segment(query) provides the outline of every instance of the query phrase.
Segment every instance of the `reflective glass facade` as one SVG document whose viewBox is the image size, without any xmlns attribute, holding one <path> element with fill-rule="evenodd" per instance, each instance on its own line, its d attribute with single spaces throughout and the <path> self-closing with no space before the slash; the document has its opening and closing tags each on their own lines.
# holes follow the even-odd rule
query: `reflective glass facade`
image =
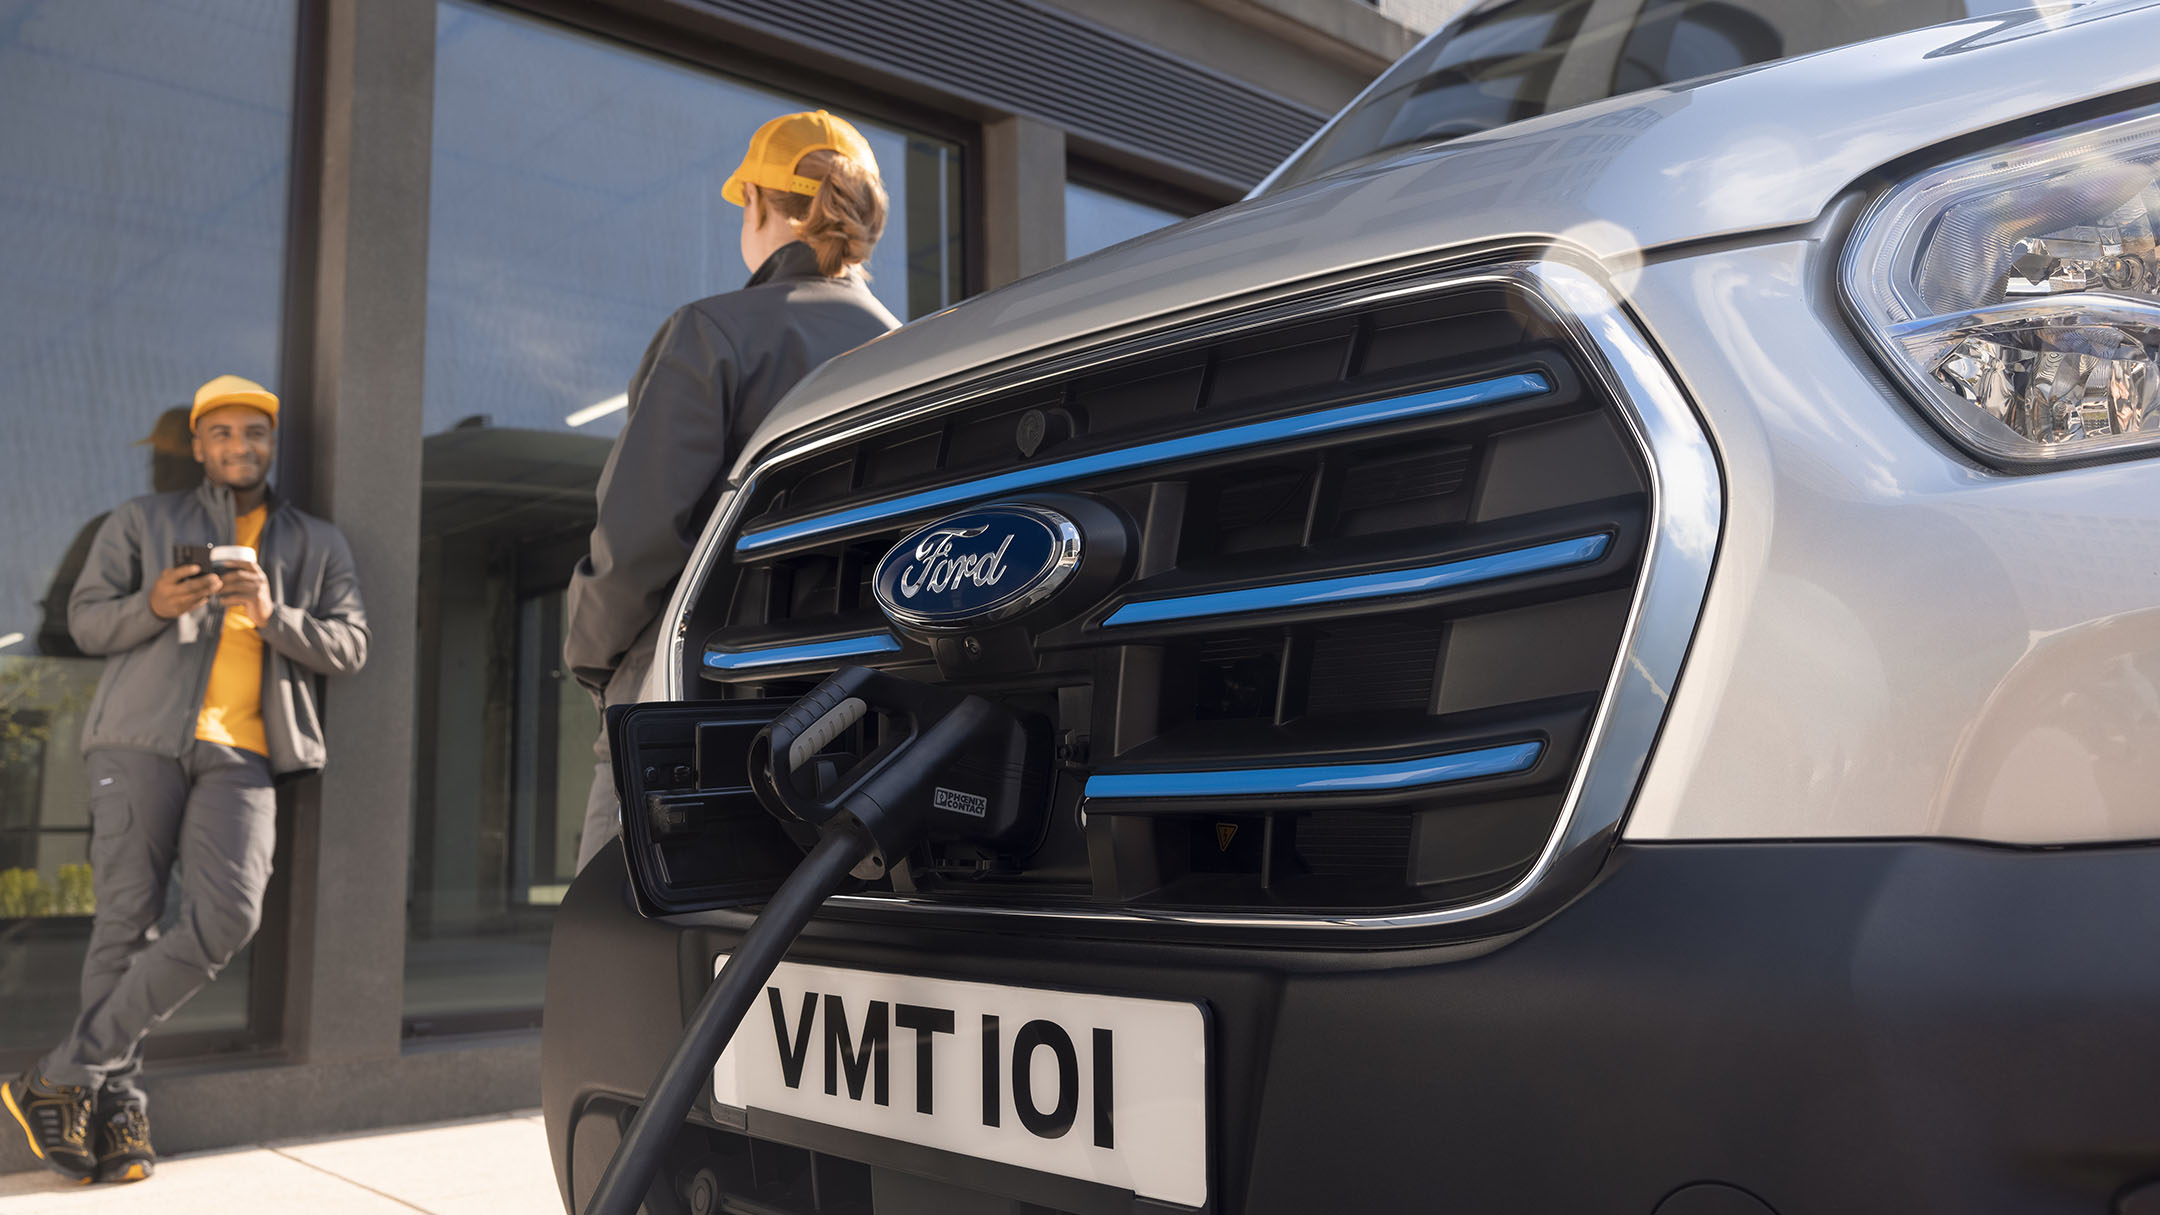
<svg viewBox="0 0 2160 1215">
<path fill-rule="evenodd" d="M 1179 212 L 1078 182 L 1068 181 L 1065 190 L 1066 257 L 1074 259 L 1179 221 L 1186 217 Z"/>
<path fill-rule="evenodd" d="M 598 718 L 590 699 L 560 668 L 564 585 L 589 536 L 595 482 L 621 418 L 622 392 L 659 323 L 684 302 L 740 287 L 748 275 L 737 246 L 741 211 L 720 196 L 754 130 L 772 116 L 820 105 L 502 10 L 446 1 L 438 9 L 429 245 L 417 781 L 405 1005 L 414 1032 L 437 1032 L 534 1014 L 540 1004 L 550 912 L 574 874 L 577 838 L 592 777 Z M 848 114 L 871 142 L 893 204 L 885 236 L 868 262 L 874 292 L 902 318 L 934 310 L 959 298 L 960 154 L 957 146 Z"/>
<path fill-rule="evenodd" d="M 42 1049 L 63 1035 L 76 1010 L 76 984 L 89 925 L 87 794 L 77 739 L 102 660 L 82 655 L 67 634 L 66 601 L 90 540 L 108 512 L 134 495 L 192 486 L 200 473 L 185 447 L 185 405 L 197 384 L 228 370 L 277 387 L 289 188 L 296 7 L 294 0 L 39 0 L 0 7 L 0 382 L 0 449 L 9 453 L 0 554 L 0 1055 Z M 160 1033 L 244 1028 L 252 966 L 246 952 Z M 181 406 L 178 431 L 159 421 Z"/>
<path fill-rule="evenodd" d="M 228 371 L 266 383 L 285 403 L 275 481 L 351 541 L 375 638 L 368 669 L 322 687 L 329 766 L 279 789 L 279 850 L 259 936 L 152 1040 L 151 1058 L 244 1051 L 257 1107 L 218 1105 L 225 1068 L 156 1069 L 162 1133 L 202 1146 L 384 1123 L 410 1113 L 416 1092 L 446 1118 L 529 1104 L 535 1037 L 484 1032 L 537 1023 L 552 915 L 571 878 L 599 723 L 591 700 L 560 668 L 564 585 L 589 536 L 594 482 L 618 426 L 626 383 L 660 322 L 684 302 L 740 287 L 739 214 L 718 192 L 756 126 L 779 113 L 820 106 L 849 117 L 873 143 L 892 201 L 890 224 L 869 266 L 874 291 L 900 317 L 921 317 L 995 284 L 991 247 L 1055 248 L 1055 216 L 986 207 L 997 116 L 1024 112 L 1081 133 L 1093 110 L 1062 110 L 1036 88 L 1042 45 L 990 38 L 977 49 L 1005 65 L 982 87 L 973 62 L 893 71 L 952 33 L 928 6 L 891 5 L 892 52 L 853 72 L 808 20 L 756 29 L 721 6 L 537 0 L 0 0 L 0 451 L 7 454 L 0 561 L 0 1074 L 11 1074 L 59 1039 L 73 1017 L 92 904 L 89 795 L 78 743 L 102 659 L 77 652 L 65 605 L 97 524 L 129 497 L 196 483 L 183 412 L 195 387 Z M 1178 218 L 1115 193 L 1074 186 L 1067 235 L 1076 254 Z M 1082 39 L 1129 82 L 1167 88 L 1162 55 L 1100 30 Z M 1153 156 L 1115 122 L 1089 136 Z M 1237 93 L 1258 122 L 1274 104 Z M 1049 20 L 1027 8 L 1014 29 Z"/>
</svg>

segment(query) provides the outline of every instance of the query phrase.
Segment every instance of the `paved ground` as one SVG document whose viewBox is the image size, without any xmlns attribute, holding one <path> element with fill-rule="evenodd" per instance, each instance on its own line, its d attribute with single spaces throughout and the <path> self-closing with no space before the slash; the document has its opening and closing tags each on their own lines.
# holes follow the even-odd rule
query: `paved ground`
<svg viewBox="0 0 2160 1215">
<path fill-rule="evenodd" d="M 197 1153 L 163 1160 L 151 1180 L 129 1185 L 77 1187 L 46 1171 L 0 1176 L 0 1215 L 191 1215 L 300 1212 L 309 1215 L 560 1215 L 561 1209 L 537 1111 L 487 1119 Z"/>
</svg>

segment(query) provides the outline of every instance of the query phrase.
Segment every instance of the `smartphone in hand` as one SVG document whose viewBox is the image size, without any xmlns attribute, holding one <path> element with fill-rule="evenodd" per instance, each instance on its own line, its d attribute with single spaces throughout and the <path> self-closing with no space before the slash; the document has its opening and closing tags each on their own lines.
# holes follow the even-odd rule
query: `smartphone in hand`
<svg viewBox="0 0 2160 1215">
<path fill-rule="evenodd" d="M 207 544 L 174 544 L 172 566 L 195 565 L 198 571 L 193 577 L 199 577 L 212 571 L 212 546 Z"/>
</svg>

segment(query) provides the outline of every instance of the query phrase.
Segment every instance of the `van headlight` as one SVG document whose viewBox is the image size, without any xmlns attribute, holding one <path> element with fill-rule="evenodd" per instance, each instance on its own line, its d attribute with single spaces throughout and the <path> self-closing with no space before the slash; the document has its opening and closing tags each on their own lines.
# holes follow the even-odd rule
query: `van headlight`
<svg viewBox="0 0 2160 1215">
<path fill-rule="evenodd" d="M 1862 218 L 1841 272 L 1846 296 L 1864 331 L 1953 438 L 1985 460 L 2014 468 L 2116 455 L 2160 446 L 2160 257 L 2154 244 L 2160 213 L 2160 113 L 2144 113 L 2018 143 L 1947 164 L 1897 186 Z"/>
</svg>

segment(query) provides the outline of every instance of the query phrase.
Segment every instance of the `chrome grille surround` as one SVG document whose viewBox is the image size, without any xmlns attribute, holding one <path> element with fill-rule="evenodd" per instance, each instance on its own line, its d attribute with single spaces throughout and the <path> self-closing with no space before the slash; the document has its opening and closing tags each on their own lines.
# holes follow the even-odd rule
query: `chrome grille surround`
<svg viewBox="0 0 2160 1215">
<path fill-rule="evenodd" d="M 1382 279 L 1370 271 L 1337 284 L 1307 284 L 1278 296 L 1089 341 L 1084 349 L 1041 355 L 954 386 L 931 386 L 902 408 L 776 446 L 759 457 L 742 484 L 722 497 L 671 602 L 649 694 L 675 701 L 685 695 L 685 621 L 715 564 L 732 550 L 740 513 L 765 470 L 985 396 L 1129 357 L 1164 339 L 1227 338 L 1249 330 L 1466 287 L 1515 288 L 1546 313 L 1609 401 L 1642 455 L 1650 483 L 1650 515 L 1641 564 L 1617 654 L 1550 837 L 1527 872 L 1502 891 L 1471 903 L 1392 914 L 1311 914 L 1124 906 L 989 906 L 891 894 L 839 896 L 831 904 L 839 912 L 930 916 L 954 922 L 1027 920 L 1108 928 L 1123 925 L 1296 935 L 1354 933 L 1450 938 L 1487 937 L 1532 923 L 1574 895 L 1595 875 L 1624 821 L 1683 667 L 1715 560 L 1723 516 L 1723 478 L 1707 435 L 1676 381 L 1588 261 L 1565 251 L 1548 251 L 1534 259 L 1398 267 Z"/>
</svg>

